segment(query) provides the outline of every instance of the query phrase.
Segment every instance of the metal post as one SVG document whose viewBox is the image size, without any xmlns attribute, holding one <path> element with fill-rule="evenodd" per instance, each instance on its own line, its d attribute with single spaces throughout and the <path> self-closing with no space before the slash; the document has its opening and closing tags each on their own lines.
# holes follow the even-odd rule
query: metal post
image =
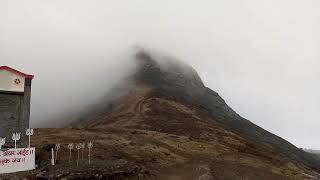
<svg viewBox="0 0 320 180">
<path fill-rule="evenodd" d="M 28 136 L 29 142 L 28 146 L 30 149 L 31 145 L 31 137 L 34 133 L 34 130 L 30 128 L 26 129 L 26 135 Z"/>
<path fill-rule="evenodd" d="M 71 144 L 68 144 L 69 152 L 69 163 L 71 163 L 72 151 L 73 147 L 73 143 L 69 143 Z"/>
<path fill-rule="evenodd" d="M 80 143 L 76 145 L 76 148 L 78 153 L 77 164 L 77 168 L 79 166 L 80 152 L 81 147 L 81 143 Z"/>
<path fill-rule="evenodd" d="M 92 148 L 89 148 L 89 156 L 88 154 L 89 158 L 89 166 L 91 164 L 91 160 L 90 149 Z"/>
<path fill-rule="evenodd" d="M 77 165 L 78 168 L 79 164 L 79 155 L 80 157 L 79 153 L 80 155 L 80 150 L 78 148 L 78 154 Z"/>
<path fill-rule="evenodd" d="M 85 159 L 84 158 L 84 153 L 82 149 L 81 155 L 82 153 L 81 157 L 82 155 L 81 160 Z"/>
<path fill-rule="evenodd" d="M 71 148 L 69 151 L 69 164 L 71 161 L 71 157 L 72 153 L 71 152 Z"/>
<path fill-rule="evenodd" d="M 55 148 L 51 148 L 51 153 L 52 157 L 51 159 L 51 163 L 54 167 L 55 163 L 54 150 L 54 149 Z"/>
<path fill-rule="evenodd" d="M 19 139 L 20 141 L 20 133 L 16 133 L 18 132 L 14 133 L 13 133 L 12 137 L 12 141 L 13 139 L 15 143 L 15 150 L 17 148 L 17 144 L 16 143 Z"/>
<path fill-rule="evenodd" d="M 89 161 L 89 166 L 91 163 L 91 148 L 93 147 L 93 143 L 91 142 L 89 142 L 87 146 L 89 150 L 89 155 L 88 153 Z"/>
<path fill-rule="evenodd" d="M 7 138 L 1 138 L 0 136 L 0 151 L 2 147 L 5 143 L 5 139 Z"/>
<path fill-rule="evenodd" d="M 56 154 L 55 160 L 55 164 L 57 164 L 57 162 L 58 152 L 60 148 L 60 144 L 56 144 L 55 146 Z"/>
<path fill-rule="evenodd" d="M 81 160 L 84 160 L 84 150 L 86 146 L 86 143 L 81 143 L 81 152 L 82 156 Z"/>
</svg>

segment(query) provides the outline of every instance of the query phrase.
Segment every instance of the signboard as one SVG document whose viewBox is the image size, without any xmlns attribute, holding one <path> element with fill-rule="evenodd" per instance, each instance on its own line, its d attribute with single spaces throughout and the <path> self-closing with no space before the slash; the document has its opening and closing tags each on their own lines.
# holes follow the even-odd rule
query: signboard
<svg viewBox="0 0 320 180">
<path fill-rule="evenodd" d="M 3 91 L 21 92 L 24 92 L 25 82 L 25 77 L 16 74 L 5 70 L 1 70 L 0 68 L 0 90 Z"/>
<path fill-rule="evenodd" d="M 18 149 L 14 149 L 0 150 L 0 174 L 18 172 L 22 171 L 26 171 L 35 169 L 35 148 L 16 148 Z"/>
</svg>

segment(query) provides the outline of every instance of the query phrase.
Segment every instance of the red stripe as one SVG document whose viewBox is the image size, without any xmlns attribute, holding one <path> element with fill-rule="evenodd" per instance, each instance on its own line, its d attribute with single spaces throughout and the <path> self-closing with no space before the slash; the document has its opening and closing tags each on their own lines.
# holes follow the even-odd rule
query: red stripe
<svg viewBox="0 0 320 180">
<path fill-rule="evenodd" d="M 9 71 L 18 75 L 24 76 L 25 78 L 32 79 L 34 78 L 34 75 L 25 74 L 25 73 L 19 71 L 14 69 L 7 66 L 0 66 L 0 70 L 5 70 Z"/>
</svg>

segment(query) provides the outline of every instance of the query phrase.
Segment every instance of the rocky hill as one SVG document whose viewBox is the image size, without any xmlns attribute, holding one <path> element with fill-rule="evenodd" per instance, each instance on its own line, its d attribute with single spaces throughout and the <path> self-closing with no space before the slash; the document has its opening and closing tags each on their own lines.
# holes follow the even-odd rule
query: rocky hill
<svg viewBox="0 0 320 180">
<path fill-rule="evenodd" d="M 318 156 L 305 152 L 279 137 L 259 127 L 240 116 L 228 106 L 224 100 L 215 92 L 205 86 L 198 74 L 193 68 L 173 58 L 151 53 L 142 49 L 132 58 L 137 64 L 135 71 L 110 91 L 100 102 L 80 113 L 80 118 L 71 124 L 72 128 L 64 129 L 36 129 L 33 142 L 37 150 L 37 159 L 38 169 L 28 173 L 23 173 L 18 176 L 31 178 L 56 179 L 66 178 L 71 179 L 181 179 L 187 180 L 202 179 L 250 179 L 254 180 L 287 179 L 317 179 L 320 165 L 320 161 Z M 85 142 L 90 140 L 94 142 L 94 147 L 91 166 L 83 159 L 80 166 L 75 166 L 75 154 L 72 162 L 68 163 L 69 153 L 66 145 L 71 142 Z M 50 166 L 50 149 L 56 143 L 62 143 L 57 166 Z"/>
<path fill-rule="evenodd" d="M 316 171 L 320 164 L 319 158 L 296 147 L 285 140 L 261 128 L 242 117 L 232 110 L 218 94 L 205 86 L 198 74 L 193 68 L 173 58 L 159 55 L 155 55 L 143 50 L 137 52 L 134 59 L 137 63 L 137 68 L 135 72 L 111 91 L 106 97 L 114 96 L 113 100 L 108 102 L 103 100 L 94 108 L 83 116 L 82 121 L 78 121 L 73 125 L 80 127 L 102 129 L 107 128 L 136 129 L 164 133 L 186 137 L 197 142 L 219 145 L 218 149 L 222 151 L 253 157 L 267 161 L 275 166 L 280 165 L 289 164 L 303 171 Z"/>
</svg>

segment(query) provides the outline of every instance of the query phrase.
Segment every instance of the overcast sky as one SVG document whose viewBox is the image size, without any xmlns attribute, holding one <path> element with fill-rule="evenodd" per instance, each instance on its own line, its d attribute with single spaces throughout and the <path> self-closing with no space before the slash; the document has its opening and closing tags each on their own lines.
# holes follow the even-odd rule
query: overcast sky
<svg viewBox="0 0 320 180">
<path fill-rule="evenodd" d="M 197 70 L 207 86 L 216 91 L 226 100 L 229 105 L 245 118 L 301 147 L 320 149 L 320 120 L 318 115 L 320 108 L 320 70 L 320 0 L 202 0 L 161 0 L 157 1 L 143 0 L 57 0 L 53 1 L 45 0 L 0 0 L 0 65 L 7 65 L 35 75 L 33 86 L 31 123 L 35 127 L 45 125 L 48 119 L 96 99 L 121 78 L 131 65 L 126 54 L 133 45 L 141 45 L 169 53 L 190 64 Z"/>
</svg>

